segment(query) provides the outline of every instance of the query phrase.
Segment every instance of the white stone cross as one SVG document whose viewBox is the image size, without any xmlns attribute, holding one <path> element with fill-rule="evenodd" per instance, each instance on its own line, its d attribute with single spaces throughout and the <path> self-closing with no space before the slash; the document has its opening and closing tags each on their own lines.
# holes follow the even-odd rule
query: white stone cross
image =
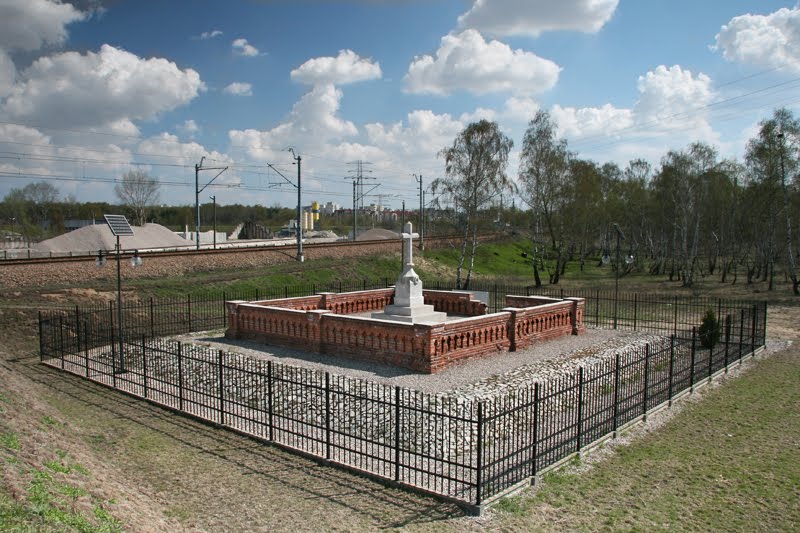
<svg viewBox="0 0 800 533">
<path fill-rule="evenodd" d="M 419 237 L 419 233 L 412 233 L 412 222 L 406 222 L 402 236 L 404 241 L 405 255 L 405 266 L 413 266 L 412 255 L 412 240 Z"/>
</svg>

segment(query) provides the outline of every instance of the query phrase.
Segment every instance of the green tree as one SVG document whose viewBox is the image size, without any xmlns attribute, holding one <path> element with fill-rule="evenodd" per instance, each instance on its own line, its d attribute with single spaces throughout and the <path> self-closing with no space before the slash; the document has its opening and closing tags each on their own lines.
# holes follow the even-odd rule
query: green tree
<svg viewBox="0 0 800 533">
<path fill-rule="evenodd" d="M 505 174 L 509 153 L 514 143 L 500 131 L 496 122 L 482 120 L 467 125 L 454 141 L 453 145 L 440 151 L 439 156 L 445 160 L 445 169 L 446 177 L 436 180 L 432 185 L 435 190 L 441 190 L 455 205 L 463 225 L 463 237 L 460 256 L 457 268 L 456 283 L 458 288 L 468 288 L 474 268 L 474 260 L 478 242 L 479 213 L 496 197 L 506 190 L 513 190 L 513 184 Z M 462 276 L 463 269 L 467 254 L 469 244 L 469 264 L 466 277 Z"/>
<path fill-rule="evenodd" d="M 566 260 L 563 251 L 563 230 L 558 216 L 564 211 L 565 194 L 570 170 L 570 161 L 572 157 L 567 148 L 567 140 L 556 138 L 555 125 L 548 112 L 539 110 L 530 122 L 524 135 L 519 170 L 519 180 L 521 187 L 521 198 L 533 210 L 534 220 L 534 233 L 537 233 L 538 219 L 541 219 L 543 228 L 547 233 L 552 248 L 556 255 L 556 266 L 551 276 L 550 283 L 558 283 L 561 271 L 561 263 Z"/>
<path fill-rule="evenodd" d="M 792 290 L 795 295 L 800 295 L 792 239 L 793 216 L 790 199 L 791 181 L 787 184 L 787 178 L 798 172 L 798 148 L 800 148 L 800 123 L 789 110 L 782 108 L 774 111 L 772 118 L 761 122 L 758 136 L 748 142 L 746 153 L 747 166 L 753 180 L 761 186 L 767 216 L 765 232 L 768 244 L 768 254 L 769 288 L 773 289 L 774 263 L 778 255 L 779 230 L 783 226 L 783 254 L 786 260 L 786 272 L 792 283 Z M 780 210 L 784 215 L 783 224 L 778 221 Z"/>
</svg>

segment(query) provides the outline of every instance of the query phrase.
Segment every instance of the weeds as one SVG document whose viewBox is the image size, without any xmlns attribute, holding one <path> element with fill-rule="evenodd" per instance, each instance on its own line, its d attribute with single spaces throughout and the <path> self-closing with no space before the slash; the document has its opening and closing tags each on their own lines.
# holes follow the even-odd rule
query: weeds
<svg viewBox="0 0 800 533">
<path fill-rule="evenodd" d="M 0 435 L 0 444 L 5 448 L 12 450 L 20 450 L 20 443 L 18 437 L 15 433 L 11 432 L 7 432 Z"/>
</svg>

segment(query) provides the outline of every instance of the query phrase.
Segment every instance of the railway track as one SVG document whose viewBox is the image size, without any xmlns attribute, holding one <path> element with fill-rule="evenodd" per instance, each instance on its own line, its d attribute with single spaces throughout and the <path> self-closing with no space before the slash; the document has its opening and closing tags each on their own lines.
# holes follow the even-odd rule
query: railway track
<svg viewBox="0 0 800 533">
<path fill-rule="evenodd" d="M 277 254 L 295 256 L 296 243 L 279 245 L 271 244 L 239 246 L 229 246 L 213 248 L 205 247 L 199 249 L 142 249 L 138 250 L 139 255 L 148 258 L 189 257 L 202 256 L 222 256 L 246 252 L 273 252 Z M 67 255 L 55 255 L 40 257 L 0 258 L 0 268 L 5 265 L 41 265 L 63 263 L 76 263 L 94 261 L 97 257 L 97 253 L 71 253 Z M 310 241 L 304 242 L 303 247 L 307 254 L 315 250 L 352 249 L 385 244 L 389 242 L 400 241 L 399 239 L 391 239 L 364 241 L 344 241 L 317 243 Z M 452 241 L 457 236 L 426 237 L 425 243 L 434 247 Z M 136 250 L 130 249 L 124 249 L 121 253 L 121 258 L 130 258 Z"/>
</svg>

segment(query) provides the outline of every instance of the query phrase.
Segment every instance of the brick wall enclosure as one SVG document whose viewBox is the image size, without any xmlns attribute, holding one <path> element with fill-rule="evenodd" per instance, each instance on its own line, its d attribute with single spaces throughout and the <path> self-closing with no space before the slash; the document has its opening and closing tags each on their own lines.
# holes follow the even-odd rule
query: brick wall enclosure
<svg viewBox="0 0 800 533">
<path fill-rule="evenodd" d="M 423 291 L 424 301 L 438 311 L 448 312 L 450 320 L 436 324 L 411 324 L 372 319 L 358 314 L 380 311 L 393 301 L 394 288 L 343 293 L 323 293 L 314 296 L 250 302 L 238 301 L 225 302 L 228 309 L 228 325 L 226 336 L 230 338 L 256 340 L 269 344 L 390 364 L 425 373 L 434 373 L 470 358 L 484 356 L 501 351 L 522 349 L 535 342 L 585 332 L 583 321 L 584 298 L 553 299 L 537 297 L 507 296 L 505 310 L 486 315 L 486 305 L 469 293 L 442 291 Z"/>
</svg>

